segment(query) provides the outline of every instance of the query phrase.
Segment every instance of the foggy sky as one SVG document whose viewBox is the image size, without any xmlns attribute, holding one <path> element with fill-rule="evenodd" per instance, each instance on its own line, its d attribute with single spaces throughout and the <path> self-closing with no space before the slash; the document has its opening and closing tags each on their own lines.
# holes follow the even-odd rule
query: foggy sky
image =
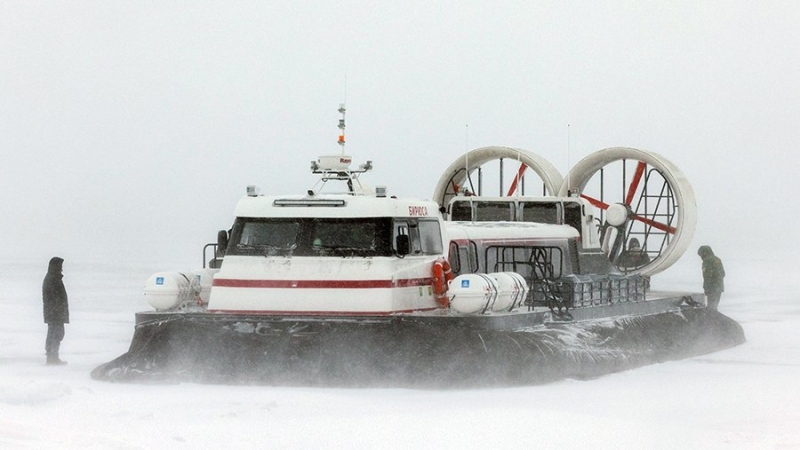
<svg viewBox="0 0 800 450">
<path fill-rule="evenodd" d="M 656 151 L 677 164 L 694 184 L 700 218 L 692 247 L 710 243 L 721 256 L 769 251 L 796 252 L 800 247 L 791 232 L 798 219 L 798 154 L 800 138 L 800 7 L 794 1 L 554 2 L 357 2 L 68 2 L 0 1 L 0 228 L 5 238 L 5 259 L 19 257 L 45 260 L 56 254 L 70 260 L 122 261 L 143 259 L 199 266 L 202 246 L 233 221 L 233 208 L 248 184 L 259 184 L 263 193 L 298 193 L 314 185 L 307 164 L 319 155 L 337 152 L 337 104 L 347 101 L 347 149 L 357 163 L 373 159 L 375 168 L 367 182 L 387 185 L 392 195 L 430 198 L 441 172 L 465 150 L 492 144 L 524 148 L 546 157 L 565 175 L 577 160 L 607 146 L 628 146 Z"/>
</svg>

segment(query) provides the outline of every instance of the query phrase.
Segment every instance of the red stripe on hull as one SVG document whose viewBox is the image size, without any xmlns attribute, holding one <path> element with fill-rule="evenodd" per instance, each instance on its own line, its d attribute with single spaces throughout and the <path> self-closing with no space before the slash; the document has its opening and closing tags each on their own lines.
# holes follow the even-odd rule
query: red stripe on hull
<svg viewBox="0 0 800 450">
<path fill-rule="evenodd" d="M 253 310 L 229 310 L 219 309 L 209 310 L 209 312 L 219 314 L 244 315 L 267 316 L 332 316 L 341 317 L 356 316 L 360 317 L 373 316 L 389 316 L 397 314 L 406 314 L 418 312 L 436 311 L 439 308 L 422 308 L 416 309 L 392 311 L 375 311 L 371 312 L 365 311 L 275 311 Z"/>
<path fill-rule="evenodd" d="M 391 280 L 256 280 L 234 279 L 214 279 L 213 284 L 214 287 L 254 288 L 290 288 L 313 289 L 366 289 L 426 286 L 432 285 L 432 278 L 419 278 L 417 279 L 402 279 L 394 282 Z"/>
</svg>

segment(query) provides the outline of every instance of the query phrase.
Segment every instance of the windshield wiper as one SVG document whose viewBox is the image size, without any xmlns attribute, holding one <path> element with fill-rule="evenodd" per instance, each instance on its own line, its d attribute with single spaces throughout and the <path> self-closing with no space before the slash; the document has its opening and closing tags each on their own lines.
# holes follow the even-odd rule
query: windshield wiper
<svg viewBox="0 0 800 450">
<path fill-rule="evenodd" d="M 286 245 L 259 244 L 251 248 L 259 250 L 266 257 L 275 256 L 283 254 L 288 254 L 290 257 L 296 247 L 296 244 Z"/>
<path fill-rule="evenodd" d="M 373 250 L 361 247 L 339 246 L 320 246 L 321 253 L 332 253 L 343 257 L 350 256 L 368 256 L 369 253 L 373 252 Z"/>
</svg>

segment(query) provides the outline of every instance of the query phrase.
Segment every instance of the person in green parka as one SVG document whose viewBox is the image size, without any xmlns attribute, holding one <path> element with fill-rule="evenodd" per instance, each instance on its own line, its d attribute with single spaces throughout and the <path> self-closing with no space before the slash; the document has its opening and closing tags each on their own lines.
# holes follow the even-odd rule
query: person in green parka
<svg viewBox="0 0 800 450">
<path fill-rule="evenodd" d="M 724 282 L 725 272 L 721 260 L 717 257 L 709 246 L 703 245 L 698 250 L 698 254 L 702 259 L 702 271 L 704 282 L 703 284 L 704 292 L 707 298 L 707 308 L 717 310 L 721 297 L 722 292 L 724 292 Z"/>
<path fill-rule="evenodd" d="M 64 325 L 69 323 L 69 310 L 67 293 L 63 281 L 62 265 L 64 260 L 59 257 L 52 257 L 49 263 L 48 271 L 44 279 L 42 289 L 44 322 L 48 324 L 48 330 L 45 347 L 48 365 L 62 365 L 67 363 L 59 358 L 60 345 L 65 333 Z"/>
</svg>

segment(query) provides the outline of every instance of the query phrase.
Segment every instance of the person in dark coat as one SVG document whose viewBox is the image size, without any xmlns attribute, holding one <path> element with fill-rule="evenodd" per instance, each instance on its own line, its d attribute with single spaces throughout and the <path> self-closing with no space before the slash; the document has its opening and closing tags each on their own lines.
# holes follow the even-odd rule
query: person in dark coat
<svg viewBox="0 0 800 450">
<path fill-rule="evenodd" d="M 44 322 L 48 324 L 48 330 L 45 347 L 48 365 L 62 365 L 67 363 L 59 358 L 60 345 L 65 333 L 64 325 L 69 323 L 69 310 L 67 293 L 62 280 L 63 259 L 58 257 L 52 257 L 49 263 L 48 271 L 44 279 L 42 289 Z"/>
<path fill-rule="evenodd" d="M 720 259 L 715 255 L 709 246 L 703 245 L 698 250 L 698 254 L 702 259 L 702 271 L 704 282 L 703 284 L 704 292 L 707 298 L 707 308 L 717 310 L 721 297 L 722 292 L 724 292 L 724 281 L 725 273 L 723 265 Z"/>
<path fill-rule="evenodd" d="M 644 266 L 651 262 L 649 255 L 640 247 L 638 239 L 633 238 L 628 242 L 628 247 L 620 256 L 617 262 L 618 265 L 627 269 L 636 269 Z"/>
</svg>

